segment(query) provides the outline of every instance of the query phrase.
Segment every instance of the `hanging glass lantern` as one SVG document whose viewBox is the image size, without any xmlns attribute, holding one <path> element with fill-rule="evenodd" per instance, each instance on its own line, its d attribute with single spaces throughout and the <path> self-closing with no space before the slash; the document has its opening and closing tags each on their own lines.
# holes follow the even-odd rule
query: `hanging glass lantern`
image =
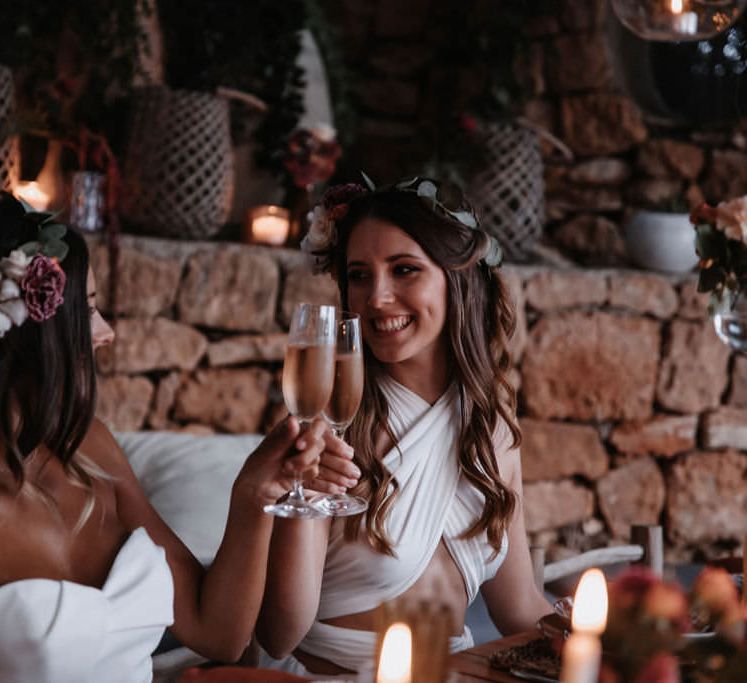
<svg viewBox="0 0 747 683">
<path fill-rule="evenodd" d="M 747 4 L 747 0 L 611 0 L 612 9 L 624 25 L 639 36 L 647 40 L 666 41 L 701 40 L 712 37 L 728 28 L 740 15 Z"/>
</svg>

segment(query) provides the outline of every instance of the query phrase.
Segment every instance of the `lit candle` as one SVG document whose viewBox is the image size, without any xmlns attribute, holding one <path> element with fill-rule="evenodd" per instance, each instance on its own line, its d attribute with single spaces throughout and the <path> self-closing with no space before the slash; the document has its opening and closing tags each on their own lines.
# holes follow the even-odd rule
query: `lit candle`
<svg viewBox="0 0 747 683">
<path fill-rule="evenodd" d="M 287 239 L 290 226 L 290 214 L 289 210 L 278 206 L 268 205 L 253 208 L 249 210 L 247 220 L 247 235 L 251 242 L 275 245 L 282 245 Z"/>
<path fill-rule="evenodd" d="M 584 573 L 575 594 L 572 616 L 573 632 L 564 644 L 562 658 L 561 683 L 596 683 L 601 659 L 601 644 L 599 636 L 605 629 L 607 617 L 608 601 L 605 577 L 599 569 L 590 569 Z"/>
<path fill-rule="evenodd" d="M 684 7 L 683 0 L 671 0 L 670 8 L 673 15 L 673 27 L 675 31 L 684 35 L 693 35 L 697 33 L 698 25 L 698 18 L 696 12 L 683 12 Z"/>
<path fill-rule="evenodd" d="M 45 211 L 49 206 L 49 196 L 42 189 L 38 182 L 34 181 L 28 182 L 18 182 L 12 192 L 20 199 L 24 201 L 37 211 Z"/>
<path fill-rule="evenodd" d="M 412 643 L 412 636 L 410 628 L 402 622 L 396 622 L 389 627 L 384 636 L 375 683 L 411 683 Z"/>
</svg>

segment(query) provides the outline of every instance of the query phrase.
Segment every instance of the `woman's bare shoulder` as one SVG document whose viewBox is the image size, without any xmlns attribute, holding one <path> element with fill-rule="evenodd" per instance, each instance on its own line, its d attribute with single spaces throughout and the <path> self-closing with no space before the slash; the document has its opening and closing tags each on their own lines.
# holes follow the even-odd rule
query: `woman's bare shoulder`
<svg viewBox="0 0 747 683">
<path fill-rule="evenodd" d="M 81 453 L 110 475 L 117 476 L 130 471 L 127 459 L 114 436 L 107 426 L 99 418 L 94 418 L 84 439 L 79 449 Z"/>
<path fill-rule="evenodd" d="M 493 444 L 495 456 L 500 470 L 502 479 L 506 481 L 510 481 L 521 475 L 521 470 L 520 451 L 510 427 L 506 419 L 499 415 L 495 429 L 493 433 Z"/>
</svg>

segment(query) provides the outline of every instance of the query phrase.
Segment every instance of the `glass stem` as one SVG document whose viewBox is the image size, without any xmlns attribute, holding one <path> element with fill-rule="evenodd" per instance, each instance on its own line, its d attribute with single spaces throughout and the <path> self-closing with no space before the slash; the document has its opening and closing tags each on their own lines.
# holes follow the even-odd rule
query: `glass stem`
<svg viewBox="0 0 747 683">
<path fill-rule="evenodd" d="M 304 501 L 304 492 L 301 479 L 293 479 L 292 486 L 289 498 L 299 501 Z"/>
</svg>

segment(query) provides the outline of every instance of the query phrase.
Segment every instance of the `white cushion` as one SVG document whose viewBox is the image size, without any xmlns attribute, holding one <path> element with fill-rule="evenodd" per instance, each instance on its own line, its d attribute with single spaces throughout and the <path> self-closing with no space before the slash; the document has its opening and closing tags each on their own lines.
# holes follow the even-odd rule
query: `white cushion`
<svg viewBox="0 0 747 683">
<path fill-rule="evenodd" d="M 226 521 L 232 485 L 247 456 L 258 446 L 264 437 L 255 434 L 202 436 L 170 432 L 123 432 L 115 434 L 147 496 L 157 512 L 187 546 L 202 564 L 210 564 L 222 539 Z"/>
</svg>

